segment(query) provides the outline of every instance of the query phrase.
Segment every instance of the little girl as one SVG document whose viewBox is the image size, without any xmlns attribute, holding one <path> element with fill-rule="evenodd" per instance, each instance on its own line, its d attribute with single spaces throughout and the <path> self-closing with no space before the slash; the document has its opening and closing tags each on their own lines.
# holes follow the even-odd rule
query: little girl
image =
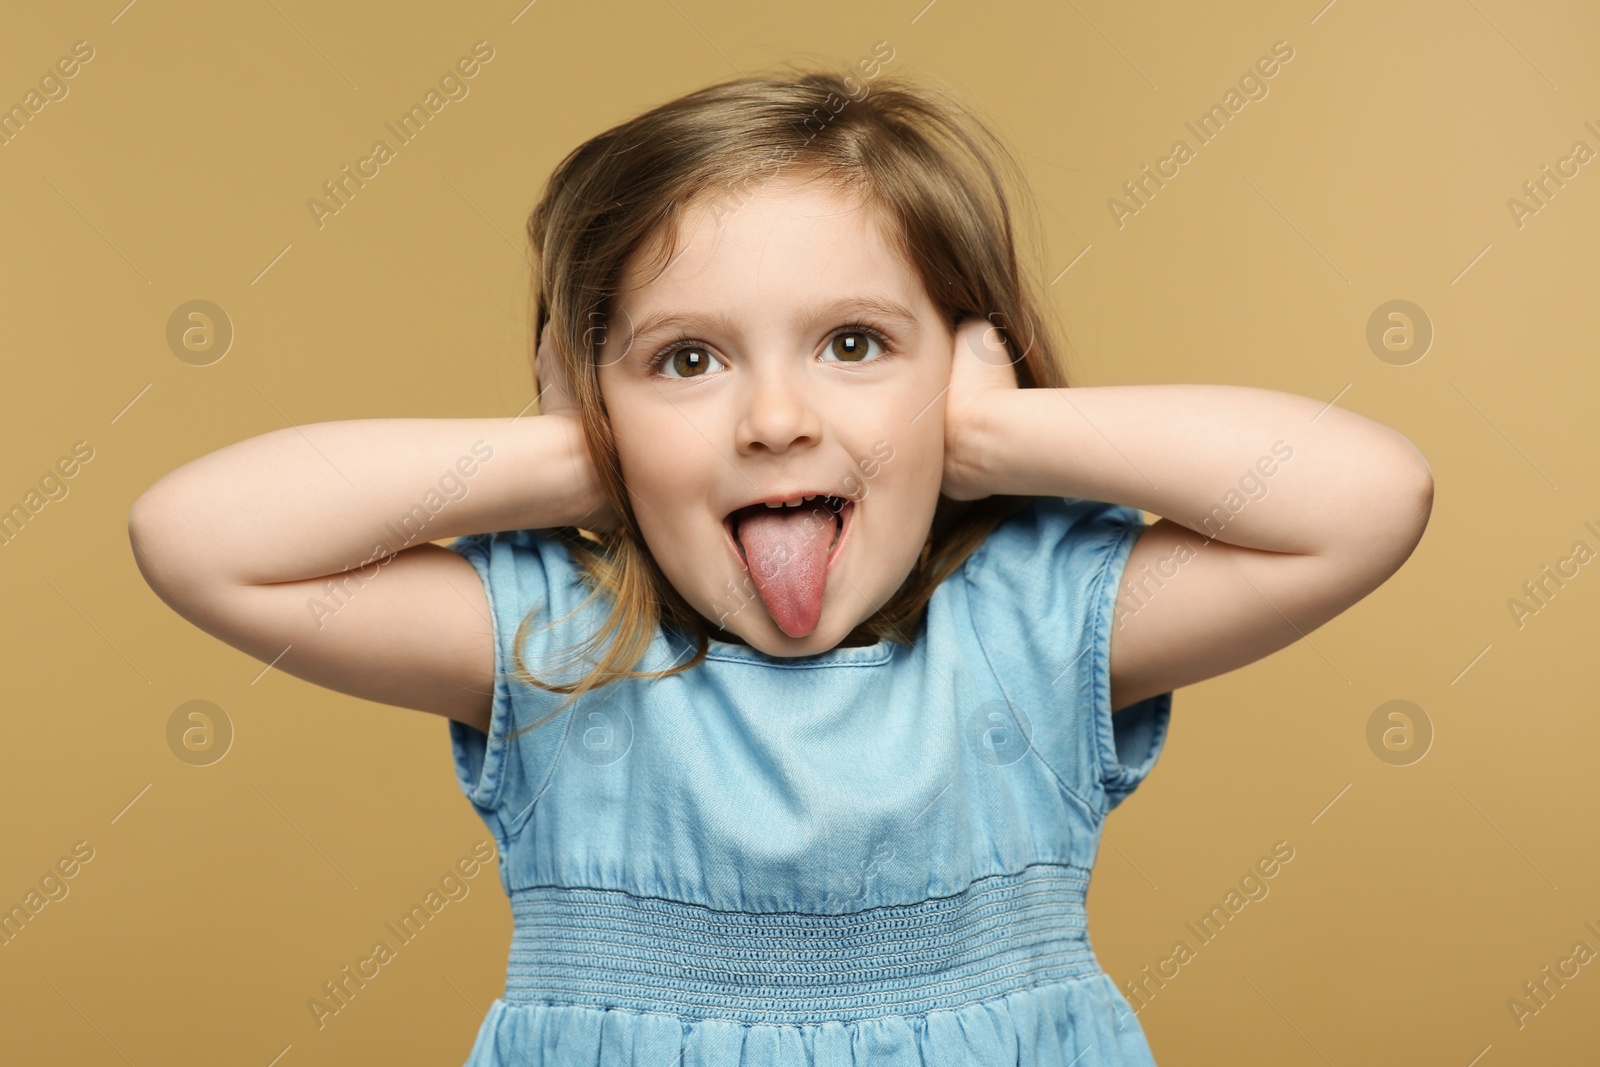
<svg viewBox="0 0 1600 1067">
<path fill-rule="evenodd" d="M 1242 386 L 1169 385 L 1068 388 L 1047 308 L 1018 262 L 1009 198 L 1021 172 L 1002 144 L 949 93 L 899 78 L 817 73 L 732 80 L 675 100 L 592 138 L 562 161 L 532 215 L 541 414 L 507 419 L 391 419 L 319 423 L 248 438 L 165 475 L 133 505 L 129 531 L 142 574 L 173 609 L 226 642 L 303 679 L 366 699 L 445 715 L 459 784 L 494 836 L 515 922 L 506 986 L 481 1028 L 468 1065 L 1130 1067 L 1154 1063 L 1135 1014 L 1092 950 L 1083 905 L 1104 819 L 1148 774 L 1167 738 L 1173 689 L 1249 664 L 1315 629 L 1384 582 L 1418 544 L 1432 504 L 1431 471 L 1396 432 L 1323 401 Z"/>
</svg>

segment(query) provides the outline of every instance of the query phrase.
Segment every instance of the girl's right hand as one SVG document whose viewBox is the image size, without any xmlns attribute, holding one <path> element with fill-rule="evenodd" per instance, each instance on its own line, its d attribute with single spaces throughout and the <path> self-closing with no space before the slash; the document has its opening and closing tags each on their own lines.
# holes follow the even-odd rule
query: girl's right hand
<svg viewBox="0 0 1600 1067">
<path fill-rule="evenodd" d="M 556 342 L 552 333 L 553 320 L 547 322 L 541 334 L 535 357 L 535 369 L 536 383 L 540 389 L 539 400 L 539 414 L 544 415 L 559 414 L 577 417 L 578 410 L 562 373 Z"/>
<path fill-rule="evenodd" d="M 562 364 L 557 343 L 552 332 L 552 322 L 547 322 L 541 334 L 535 357 L 535 371 L 536 383 L 540 390 L 539 398 L 540 416 L 565 416 L 578 423 L 579 410 L 562 372 Z M 595 497 L 602 501 L 598 509 L 578 524 L 580 528 L 601 532 L 615 531 L 619 523 L 594 474 L 593 460 L 589 460 L 590 477 L 594 480 Z"/>
<path fill-rule="evenodd" d="M 301 424 L 235 442 L 172 470 L 141 493 L 128 512 L 127 529 L 135 562 L 154 594 L 192 624 L 276 670 L 361 699 L 437 713 L 488 733 L 494 708 L 496 642 L 487 590 L 470 560 L 440 542 L 484 531 L 611 529 L 617 523 L 589 455 L 577 406 L 558 382 L 552 347 L 534 359 L 543 386 L 544 417 L 366 419 Z"/>
</svg>

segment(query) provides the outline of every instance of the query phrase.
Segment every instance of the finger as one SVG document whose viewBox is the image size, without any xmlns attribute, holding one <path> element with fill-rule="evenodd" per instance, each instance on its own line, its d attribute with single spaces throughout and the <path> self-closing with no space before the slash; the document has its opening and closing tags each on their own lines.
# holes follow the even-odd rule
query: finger
<svg viewBox="0 0 1600 1067">
<path fill-rule="evenodd" d="M 960 332 L 961 338 L 969 352 L 987 366 L 1002 366 L 1013 362 L 1013 357 L 1008 347 L 1003 331 L 987 318 L 972 316 L 964 320 Z"/>
</svg>

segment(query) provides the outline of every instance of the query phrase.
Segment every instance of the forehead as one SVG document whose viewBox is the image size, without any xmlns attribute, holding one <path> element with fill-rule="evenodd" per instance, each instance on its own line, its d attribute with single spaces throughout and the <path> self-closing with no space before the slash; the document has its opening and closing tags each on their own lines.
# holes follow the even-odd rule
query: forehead
<svg viewBox="0 0 1600 1067">
<path fill-rule="evenodd" d="M 639 338 L 666 330 L 690 316 L 731 319 L 745 312 L 781 324 L 853 305 L 889 318 L 900 312 L 924 317 L 934 313 L 920 279 L 907 263 L 894 240 L 892 224 L 861 196 L 815 180 L 778 178 L 736 194 L 709 194 L 685 207 L 676 235 L 663 230 L 632 257 L 622 277 L 616 305 L 627 321 L 623 329 Z"/>
</svg>

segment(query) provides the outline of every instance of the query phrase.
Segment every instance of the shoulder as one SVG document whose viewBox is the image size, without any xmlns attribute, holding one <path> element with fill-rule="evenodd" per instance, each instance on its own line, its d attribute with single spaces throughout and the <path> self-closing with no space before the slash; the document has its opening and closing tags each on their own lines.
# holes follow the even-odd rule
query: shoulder
<svg viewBox="0 0 1600 1067">
<path fill-rule="evenodd" d="M 1063 563 L 1074 573 L 1110 562 L 1108 555 L 1122 549 L 1125 556 L 1133 535 L 1146 525 L 1141 512 L 1130 506 L 1077 498 L 1038 497 L 1002 522 L 968 558 L 967 571 L 1031 576 L 1036 579 L 1060 576 Z"/>
<path fill-rule="evenodd" d="M 566 694 L 527 683 L 529 675 L 550 684 L 572 681 L 565 669 L 568 650 L 587 636 L 595 624 L 595 605 L 585 603 L 589 592 L 579 580 L 580 568 L 568 548 L 568 539 L 556 531 L 516 530 L 462 536 L 445 547 L 465 558 L 478 573 L 487 594 L 490 618 L 483 620 L 494 636 L 494 686 L 487 732 L 452 720 L 449 729 L 459 785 L 494 830 L 504 850 L 511 834 L 524 821 L 552 771 L 568 726 L 563 722 L 540 723 L 562 706 Z"/>
<path fill-rule="evenodd" d="M 503 581 L 512 579 L 549 581 L 574 576 L 578 568 L 568 545 L 568 538 L 553 531 L 524 529 L 466 535 L 458 538 L 446 547 L 467 559 L 486 577 Z"/>
<path fill-rule="evenodd" d="M 1141 532 L 1148 528 L 1140 511 L 1128 506 L 1075 498 L 1036 498 L 1001 523 L 972 554 L 961 569 L 967 588 L 966 602 L 976 630 L 985 646 L 1004 646 L 1004 658 L 1020 658 L 1036 663 L 1058 662 L 1055 671 L 1091 647 L 1107 650 L 1119 580 Z"/>
<path fill-rule="evenodd" d="M 591 590 L 582 580 L 583 571 L 568 544 L 578 536 L 555 531 L 526 529 L 467 535 L 457 539 L 446 547 L 464 557 L 475 569 L 486 590 L 496 635 L 507 649 L 521 622 L 531 613 L 552 616 L 544 620 L 553 626 L 537 644 L 556 643 L 573 638 L 582 622 L 575 617 L 565 620 L 589 599 Z"/>
<path fill-rule="evenodd" d="M 981 650 L 1009 712 L 1025 722 L 1030 743 L 1063 784 L 1103 812 L 1121 802 L 1148 771 L 1165 738 L 1171 695 L 1161 694 L 1112 717 L 1110 654 L 1119 584 L 1134 545 L 1148 526 L 1138 508 L 1075 498 L 1037 498 L 1001 523 L 970 558 L 964 572 L 974 641 Z"/>
</svg>

